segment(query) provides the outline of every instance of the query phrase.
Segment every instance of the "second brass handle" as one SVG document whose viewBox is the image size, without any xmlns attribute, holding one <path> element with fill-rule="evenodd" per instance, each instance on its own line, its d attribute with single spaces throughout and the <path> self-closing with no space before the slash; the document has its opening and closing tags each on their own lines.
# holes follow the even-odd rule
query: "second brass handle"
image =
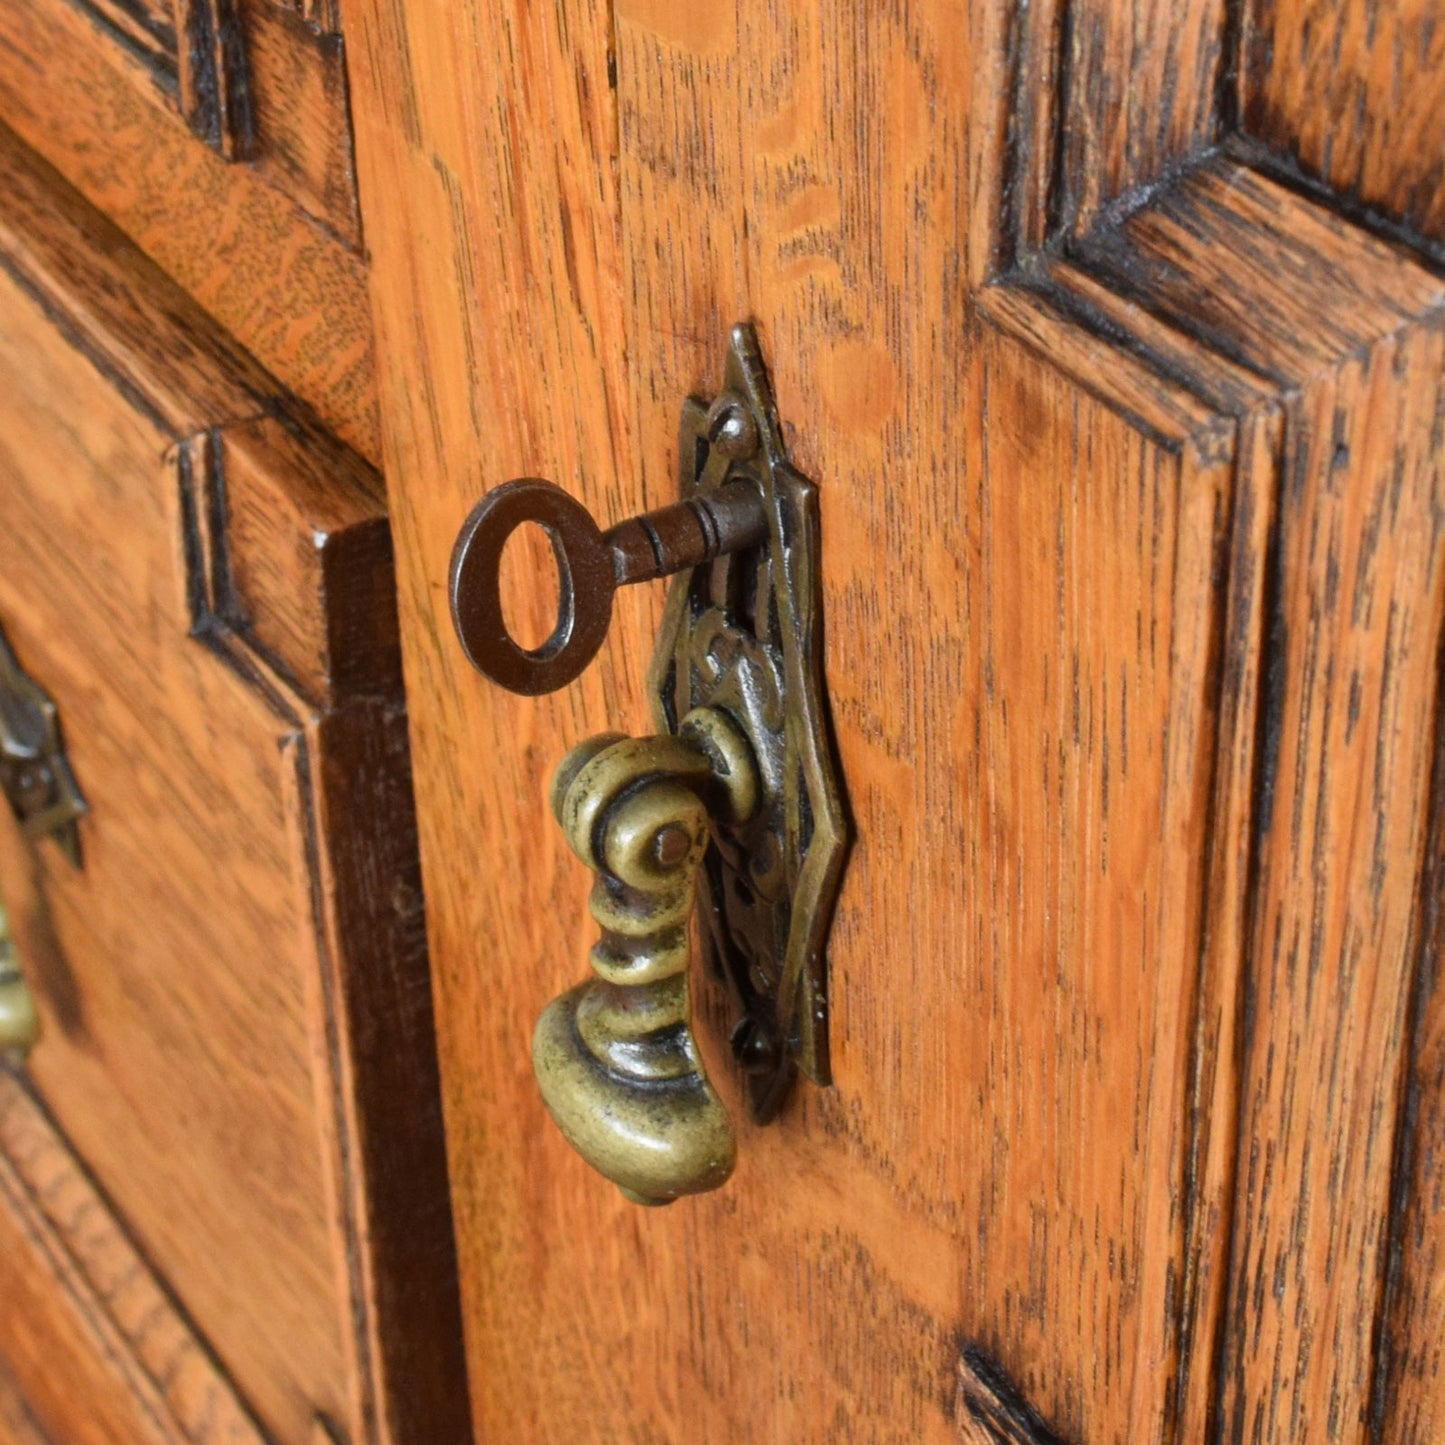
<svg viewBox="0 0 1445 1445">
<path fill-rule="evenodd" d="M 39 1020 L 34 999 L 21 973 L 17 948 L 11 932 L 5 907 L 0 902 L 0 1056 L 21 1064 L 29 1053 L 39 1035 Z"/>
<path fill-rule="evenodd" d="M 584 1157 L 636 1203 L 657 1204 L 720 1186 L 733 1171 L 736 1145 L 732 1125 L 706 1073 L 692 1028 L 688 983 L 689 927 L 700 866 L 708 843 L 710 816 L 733 827 L 748 820 L 758 804 L 759 780 L 750 745 L 738 725 L 720 708 L 702 707 L 683 718 L 678 734 L 636 739 L 609 733 L 582 744 L 566 757 L 554 781 L 551 805 L 571 848 L 597 875 L 589 902 L 602 932 L 589 957 L 595 976 L 552 1001 L 538 1022 L 533 1041 L 534 1068 L 547 1106 L 565 1135 Z"/>
</svg>

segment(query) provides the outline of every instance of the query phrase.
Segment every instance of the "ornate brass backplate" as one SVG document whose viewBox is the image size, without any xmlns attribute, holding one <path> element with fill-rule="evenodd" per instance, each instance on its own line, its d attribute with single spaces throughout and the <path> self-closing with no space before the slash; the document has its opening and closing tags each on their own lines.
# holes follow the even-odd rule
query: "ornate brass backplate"
<svg viewBox="0 0 1445 1445">
<path fill-rule="evenodd" d="M 760 804 L 745 825 L 713 825 L 700 894 L 703 944 L 713 973 L 727 981 L 740 1008 L 733 1049 L 747 1076 L 753 1117 L 766 1122 L 781 1108 L 799 1068 L 818 1085 L 830 1083 L 826 943 L 850 835 L 824 701 L 819 560 L 819 513 L 816 488 L 791 466 L 759 346 L 751 326 L 738 325 L 731 334 L 722 394 L 709 405 L 697 399 L 684 404 L 680 452 L 681 496 L 698 500 L 745 480 L 759 491 L 767 518 L 767 535 L 758 545 L 725 553 L 677 576 L 672 586 L 650 676 L 659 724 L 671 734 L 695 707 L 719 707 L 736 719 L 753 748 L 761 782 Z"/>
<path fill-rule="evenodd" d="M 30 837 L 52 836 L 73 864 L 80 865 L 80 840 L 77 822 L 87 809 L 63 747 L 57 709 L 51 698 L 21 667 L 4 633 L 0 628 L 0 785 L 23 832 Z"/>
</svg>

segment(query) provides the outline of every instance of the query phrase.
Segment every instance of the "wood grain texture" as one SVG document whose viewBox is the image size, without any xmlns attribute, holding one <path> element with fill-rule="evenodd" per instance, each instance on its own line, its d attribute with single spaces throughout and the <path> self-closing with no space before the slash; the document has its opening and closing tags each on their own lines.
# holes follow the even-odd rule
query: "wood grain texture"
<svg viewBox="0 0 1445 1445">
<path fill-rule="evenodd" d="M 340 1439 L 395 1445 L 465 1440 L 459 1333 L 405 736 L 397 689 L 394 598 L 378 478 L 281 401 L 278 387 L 151 264 L 12 140 L 0 145 L 0 354 L 5 420 L 0 472 L 6 511 L 0 608 L 12 637 L 53 684 L 91 808 L 84 872 L 6 836 L 4 883 L 46 1028 L 30 1067 L 38 1089 L 143 1248 L 276 1440 L 310 1442 L 318 1418 Z"/>
<path fill-rule="evenodd" d="M 5 1308 L 0 1313 L 0 1346 L 12 1379 L 39 1442 L 47 1435 L 68 1445 L 263 1445 L 264 1437 L 184 1317 L 124 1233 L 80 1165 L 23 1084 L 11 1074 L 0 1074 L 0 1272 Z"/>
<path fill-rule="evenodd" d="M 82 0 L 83 4 L 111 34 L 117 42 L 131 49 L 151 68 L 161 83 L 179 93 L 179 52 L 175 0 Z"/>
<path fill-rule="evenodd" d="M 109 215 L 281 381 L 314 408 L 323 422 L 366 457 L 378 456 L 370 321 L 363 260 L 248 166 L 230 165 L 193 135 L 151 66 L 98 31 L 93 15 L 66 0 L 21 0 L 0 7 L 0 119 L 49 160 L 93 203 Z M 323 128 L 330 123 L 303 105 L 300 122 Z M 332 146 L 313 135 L 297 144 Z"/>
<path fill-rule="evenodd" d="M 252 155 L 254 135 L 250 69 L 234 0 L 175 0 L 176 66 L 180 112 L 197 136 L 227 161 L 247 159 Z"/>
<path fill-rule="evenodd" d="M 1400 223 L 1438 246 L 1445 245 L 1445 29 L 1434 0 L 1398 0 L 1381 6 L 1362 0 L 1252 0 L 1243 7 L 1238 109 L 1243 129 L 1352 203 Z"/>
</svg>

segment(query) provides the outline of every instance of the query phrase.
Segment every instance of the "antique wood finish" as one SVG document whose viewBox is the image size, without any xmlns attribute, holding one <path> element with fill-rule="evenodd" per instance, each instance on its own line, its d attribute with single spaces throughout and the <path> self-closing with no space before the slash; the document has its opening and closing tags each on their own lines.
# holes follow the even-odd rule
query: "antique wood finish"
<svg viewBox="0 0 1445 1445">
<path fill-rule="evenodd" d="M 229 162 L 251 157 L 254 134 L 249 68 L 233 0 L 176 0 L 175 53 L 163 58 L 158 77 L 176 83 L 180 111 L 194 132 Z"/>
<path fill-rule="evenodd" d="M 1360 1440 L 1368 1399 L 1411 962 L 1408 942 L 1424 837 L 1442 600 L 1441 535 L 1424 523 L 1445 502 L 1437 432 L 1444 407 L 1445 285 L 1394 252 L 1272 186 L 1226 168 L 1203 172 L 1082 253 L 1144 307 L 1279 385 L 1286 423 L 1268 569 L 1270 593 L 1254 829 L 1238 1169 L 1221 1393 L 1222 1426 L 1236 1439 Z"/>
<path fill-rule="evenodd" d="M 483 1438 L 640 1440 L 1352 1441 L 1369 1439 L 1371 1394 L 1427 1420 L 1437 1367 L 1404 1315 L 1439 1237 L 1429 1144 L 1410 1114 L 1438 1085 L 1418 921 L 1441 627 L 1438 400 L 1445 287 L 1407 253 L 1213 147 L 1238 120 L 1239 15 L 1218 6 L 754 5 L 348 0 L 358 147 L 372 280 L 475 1417 Z M 606 523 L 674 495 L 673 412 L 682 393 L 711 390 L 720 336 L 741 315 L 757 320 L 797 465 L 821 484 L 830 699 L 858 834 L 832 946 L 833 1090 L 805 1091 L 777 1125 L 741 1131 L 737 1175 L 721 1193 L 641 1215 L 609 1196 L 546 1127 L 526 1063 L 530 1022 L 585 938 L 584 895 L 544 822 L 547 771 L 587 733 L 644 724 L 640 684 L 661 597 L 626 598 L 598 664 L 564 695 L 520 701 L 469 674 L 445 617 L 443 583 L 455 529 L 485 488 L 524 474 L 555 477 Z M 702 1047 L 735 1108 L 717 991 L 700 988 Z M 1388 1307 L 1400 1349 L 1377 1351 L 1374 1329 Z M 484 79 L 455 56 L 494 57 Z"/>
<path fill-rule="evenodd" d="M 345 83 L 338 39 L 311 32 L 294 14 L 265 0 L 241 0 L 253 160 L 232 164 L 194 133 L 180 111 L 175 55 L 118 40 L 115 29 L 82 0 L 18 0 L 0 7 L 0 119 L 49 160 L 239 339 L 277 378 L 312 405 L 337 435 L 371 459 L 378 456 L 370 321 L 353 192 Z"/>
<path fill-rule="evenodd" d="M 452 1442 L 466 1439 L 454 1278 L 398 661 L 390 549 L 378 479 L 364 463 L 292 410 L 277 385 L 151 264 L 6 133 L 0 140 L 0 372 L 5 444 L 0 450 L 0 613 L 17 650 L 53 690 L 88 801 L 83 870 L 6 830 L 0 874 L 44 1030 L 29 1067 L 40 1097 L 210 1354 L 275 1441 Z M 99 1408 L 90 1429 L 120 1440 L 218 1440 L 204 1420 L 141 1434 Z M 29 1353 L 0 1340 L 27 1396 L 39 1402 L 46 1336 Z M 89 1408 L 87 1389 L 70 1384 L 53 1409 Z M 67 1422 L 58 1438 L 91 1439 Z"/>
</svg>

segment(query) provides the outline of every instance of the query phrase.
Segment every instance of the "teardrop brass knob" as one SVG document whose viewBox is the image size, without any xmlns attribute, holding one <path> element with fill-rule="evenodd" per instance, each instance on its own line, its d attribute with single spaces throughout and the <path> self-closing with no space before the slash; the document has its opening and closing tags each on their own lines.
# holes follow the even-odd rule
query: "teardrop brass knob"
<svg viewBox="0 0 1445 1445">
<path fill-rule="evenodd" d="M 22 1064 L 39 1037 L 39 1019 L 33 997 L 20 972 L 18 955 L 4 906 L 0 902 L 0 1055 Z"/>
<path fill-rule="evenodd" d="M 554 780 L 551 805 L 572 850 L 597 874 L 589 907 L 602 932 L 589 957 L 596 975 L 556 999 L 542 1014 L 533 1037 L 533 1062 L 544 1100 L 565 1136 L 584 1158 L 637 1203 L 660 1204 L 720 1186 L 733 1171 L 736 1147 L 732 1124 L 706 1073 L 692 1028 L 688 986 L 689 926 L 700 867 L 708 844 L 710 817 L 731 826 L 746 821 L 758 806 L 758 768 L 745 734 L 723 709 L 705 706 L 684 716 L 677 734 L 635 739 L 608 733 L 569 752 Z"/>
</svg>

